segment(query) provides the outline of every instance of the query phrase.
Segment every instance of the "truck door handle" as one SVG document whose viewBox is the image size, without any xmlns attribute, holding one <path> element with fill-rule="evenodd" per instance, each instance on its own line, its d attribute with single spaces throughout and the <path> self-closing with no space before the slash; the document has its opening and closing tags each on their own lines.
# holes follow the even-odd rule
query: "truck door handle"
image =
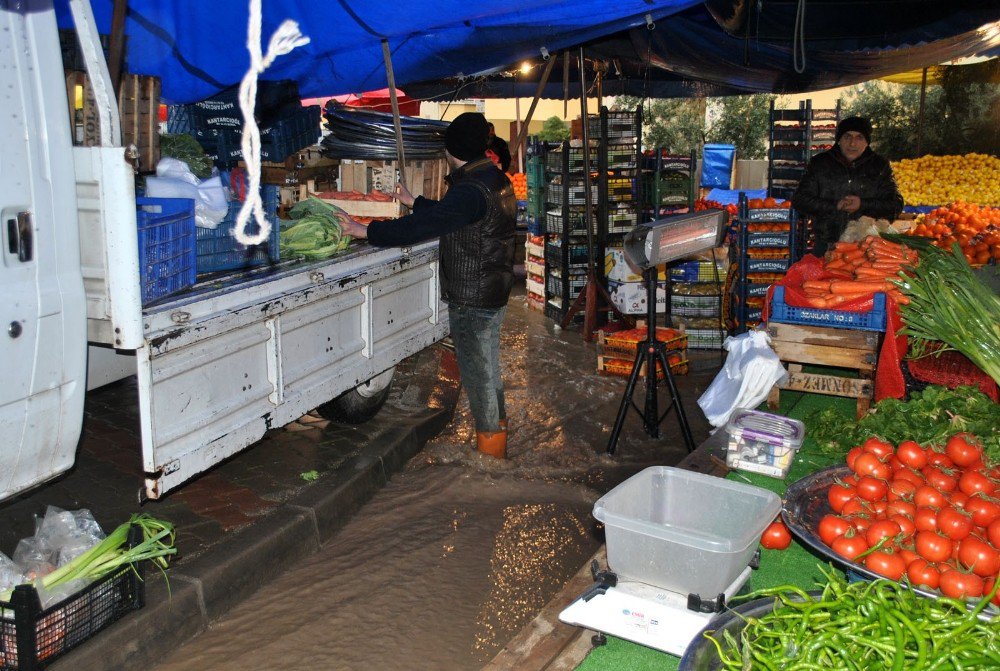
<svg viewBox="0 0 1000 671">
<path fill-rule="evenodd" d="M 8 239 L 8 250 L 11 255 L 16 254 L 20 262 L 27 262 L 32 260 L 33 250 L 32 246 L 33 236 L 33 228 L 30 212 L 18 212 L 16 219 L 7 219 Z"/>
</svg>

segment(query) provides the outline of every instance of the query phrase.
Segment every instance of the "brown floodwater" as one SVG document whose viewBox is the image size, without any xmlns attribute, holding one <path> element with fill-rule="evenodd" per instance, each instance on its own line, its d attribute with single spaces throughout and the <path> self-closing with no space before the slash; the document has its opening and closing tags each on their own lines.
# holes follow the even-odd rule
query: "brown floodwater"
<svg viewBox="0 0 1000 671">
<path fill-rule="evenodd" d="M 685 453 L 672 416 L 662 422 L 663 437 L 651 438 L 642 431 L 637 412 L 630 411 L 614 458 L 604 452 L 626 381 L 597 374 L 595 346 L 584 343 L 578 329 L 560 330 L 547 318 L 526 308 L 522 296 L 511 300 L 502 335 L 502 359 L 510 424 L 509 459 L 500 462 L 472 451 L 474 429 L 463 393 L 452 422 L 354 516 L 342 531 L 313 556 L 292 567 L 156 667 L 155 671 L 282 669 L 477 669 L 494 656 L 589 559 L 603 541 L 590 511 L 596 498 L 625 478 L 651 464 L 675 464 Z M 707 436 L 706 423 L 694 403 L 714 375 L 719 355 L 692 356 L 692 373 L 677 378 L 697 442 Z M 396 396 L 389 400 L 404 405 L 407 399 Z"/>
</svg>

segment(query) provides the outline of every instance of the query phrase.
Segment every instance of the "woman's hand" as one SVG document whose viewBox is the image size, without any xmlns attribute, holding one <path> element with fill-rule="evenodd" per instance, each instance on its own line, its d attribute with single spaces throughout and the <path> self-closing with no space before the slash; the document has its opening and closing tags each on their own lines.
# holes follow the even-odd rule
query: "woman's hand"
<svg viewBox="0 0 1000 671">
<path fill-rule="evenodd" d="M 398 182 L 392 195 L 398 201 L 405 206 L 412 209 L 415 199 L 403 183 Z"/>
<path fill-rule="evenodd" d="M 357 222 L 350 218 L 346 218 L 341 224 L 342 233 L 357 239 L 367 239 L 367 227 L 364 225 Z"/>
</svg>

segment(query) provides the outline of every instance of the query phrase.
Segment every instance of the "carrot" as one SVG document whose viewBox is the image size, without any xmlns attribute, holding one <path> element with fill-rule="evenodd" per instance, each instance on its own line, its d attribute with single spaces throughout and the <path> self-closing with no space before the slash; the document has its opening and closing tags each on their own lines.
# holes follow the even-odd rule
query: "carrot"
<svg viewBox="0 0 1000 671">
<path fill-rule="evenodd" d="M 857 259 L 864 259 L 865 252 L 861 248 L 854 247 L 853 249 L 841 251 L 841 255 L 845 260 L 850 261 Z"/>
<path fill-rule="evenodd" d="M 807 290 L 812 289 L 820 289 L 825 292 L 829 292 L 830 288 L 830 280 L 808 280 L 803 282 L 803 288 Z"/>
<path fill-rule="evenodd" d="M 885 291 L 889 284 L 883 281 L 871 281 L 856 280 L 852 281 L 832 281 L 830 285 L 831 293 L 837 294 L 862 293 L 869 293 L 881 291 Z"/>
</svg>

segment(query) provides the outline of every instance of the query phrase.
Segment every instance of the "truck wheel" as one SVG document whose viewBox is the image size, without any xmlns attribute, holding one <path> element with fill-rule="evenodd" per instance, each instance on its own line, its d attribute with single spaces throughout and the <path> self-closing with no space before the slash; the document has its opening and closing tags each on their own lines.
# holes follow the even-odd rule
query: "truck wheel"
<svg viewBox="0 0 1000 671">
<path fill-rule="evenodd" d="M 333 421 L 351 424 L 361 424 L 371 419 L 377 414 L 388 398 L 391 388 L 395 367 L 392 367 L 330 401 L 321 405 L 316 408 L 317 413 L 324 418 Z"/>
</svg>

